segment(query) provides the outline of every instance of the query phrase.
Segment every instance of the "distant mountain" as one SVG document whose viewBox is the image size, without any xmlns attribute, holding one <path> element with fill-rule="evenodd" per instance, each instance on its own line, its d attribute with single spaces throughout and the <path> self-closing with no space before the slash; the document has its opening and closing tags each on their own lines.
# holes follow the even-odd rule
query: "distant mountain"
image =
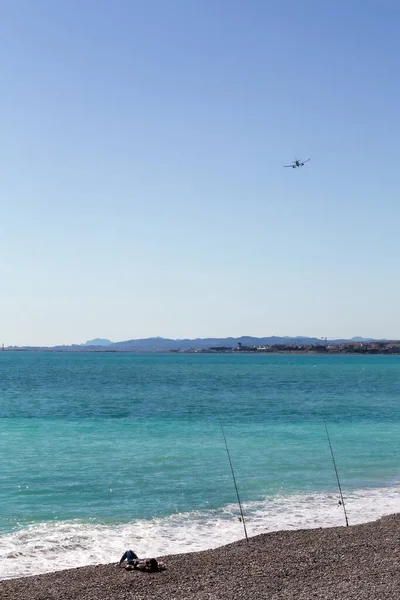
<svg viewBox="0 0 400 600">
<path fill-rule="evenodd" d="M 241 336 L 242 337 L 214 338 L 178 339 L 171 339 L 158 337 L 152 338 L 129 340 L 112 344 L 108 349 L 118 351 L 136 351 L 153 352 L 199 350 L 222 346 L 236 348 L 239 342 L 244 346 L 265 345 L 302 345 L 321 344 L 325 343 L 319 338 L 310 338 L 301 336 L 297 337 L 279 337 L 275 336 L 267 337 L 263 337 Z M 335 340 L 328 343 L 341 343 L 347 340 Z"/>
<path fill-rule="evenodd" d="M 84 346 L 97 346 L 95 347 L 104 346 L 108 346 L 114 343 L 107 339 L 97 338 L 92 340 L 85 342 L 87 343 L 81 344 Z"/>
</svg>

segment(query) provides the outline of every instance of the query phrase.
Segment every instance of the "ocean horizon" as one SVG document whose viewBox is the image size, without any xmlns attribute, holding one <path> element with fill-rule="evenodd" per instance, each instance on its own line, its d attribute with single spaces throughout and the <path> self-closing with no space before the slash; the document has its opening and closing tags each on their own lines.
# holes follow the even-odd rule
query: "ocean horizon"
<svg viewBox="0 0 400 600">
<path fill-rule="evenodd" d="M 400 356 L 309 355 L 88 353 L 2 352 L 0 356 L 0 448 L 2 459 L 0 495 L 0 579 L 4 579 L 91 564 L 117 562 L 125 549 L 131 547 L 141 556 L 171 554 L 212 548 L 244 537 L 234 484 L 220 424 L 224 429 L 243 507 L 249 536 L 276 530 L 344 525 L 344 515 L 324 424 L 328 427 L 350 524 L 365 522 L 399 510 L 400 470 L 398 461 L 400 433 Z"/>
</svg>

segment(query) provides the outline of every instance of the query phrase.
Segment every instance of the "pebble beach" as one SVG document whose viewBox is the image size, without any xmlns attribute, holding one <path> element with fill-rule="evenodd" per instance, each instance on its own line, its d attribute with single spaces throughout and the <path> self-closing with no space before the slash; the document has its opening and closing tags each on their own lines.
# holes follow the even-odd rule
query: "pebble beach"
<svg viewBox="0 0 400 600">
<path fill-rule="evenodd" d="M 0 600 L 183 600 L 236 600 L 275 599 L 375 600 L 400 598 L 400 514 L 383 517 L 375 522 L 352 526 L 275 532 L 264 534 L 207 551 L 159 557 L 167 564 L 167 570 L 157 573 L 128 571 L 113 564 L 84 567 L 0 582 Z"/>
</svg>

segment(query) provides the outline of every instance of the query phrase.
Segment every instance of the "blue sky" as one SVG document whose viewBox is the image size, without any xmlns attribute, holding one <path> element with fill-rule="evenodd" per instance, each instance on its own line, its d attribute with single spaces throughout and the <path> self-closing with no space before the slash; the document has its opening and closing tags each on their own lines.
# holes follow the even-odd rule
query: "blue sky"
<svg viewBox="0 0 400 600">
<path fill-rule="evenodd" d="M 400 6 L 395 0 L 277 1 L 259 0 L 67 0 L 6 0 L 2 2 L 0 26 L 1 135 L 0 304 L 0 341 L 7 345 L 73 343 L 99 336 L 119 340 L 160 335 L 173 338 L 239 335 L 311 335 L 333 337 L 366 336 L 400 338 L 398 257 L 400 205 L 398 192 L 400 92 Z M 300 171 L 281 168 L 296 157 L 313 159 Z"/>
</svg>

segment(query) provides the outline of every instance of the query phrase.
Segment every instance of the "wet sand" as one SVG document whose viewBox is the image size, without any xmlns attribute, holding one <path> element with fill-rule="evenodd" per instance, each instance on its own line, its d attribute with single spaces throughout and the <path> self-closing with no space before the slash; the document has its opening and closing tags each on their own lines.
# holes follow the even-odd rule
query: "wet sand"
<svg viewBox="0 0 400 600">
<path fill-rule="evenodd" d="M 240 541 L 209 551 L 161 557 L 167 565 L 167 571 L 151 574 L 117 568 L 116 564 L 84 567 L 31 577 L 0 581 L 0 600 L 222 600 L 285 599 L 308 600 L 314 599 L 335 600 L 390 600 L 400 599 L 400 513 L 366 524 L 325 529 L 274 532 L 250 538 L 248 543 Z M 135 548 L 139 555 L 141 549 Z"/>
</svg>

